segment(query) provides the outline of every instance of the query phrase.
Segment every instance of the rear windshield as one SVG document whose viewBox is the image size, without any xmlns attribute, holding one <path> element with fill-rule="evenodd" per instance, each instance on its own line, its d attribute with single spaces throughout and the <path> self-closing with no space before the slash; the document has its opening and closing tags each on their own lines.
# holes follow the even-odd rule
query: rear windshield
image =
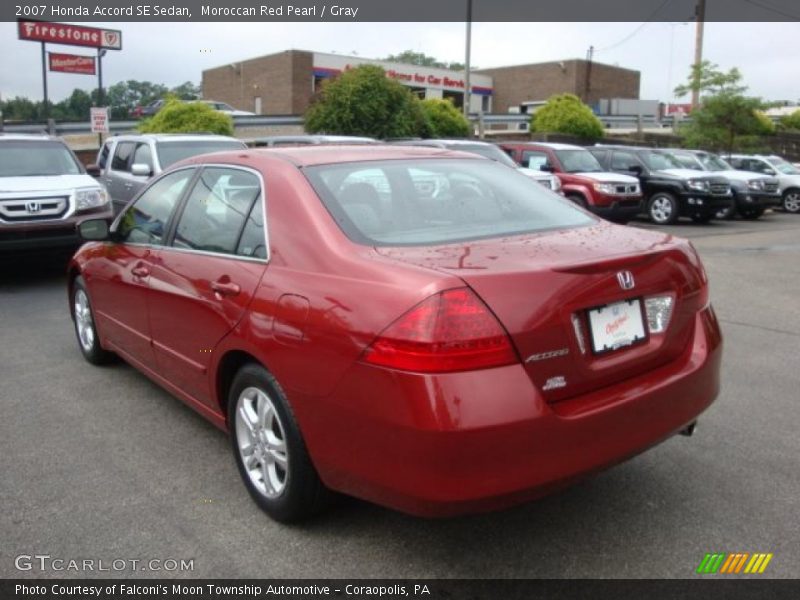
<svg viewBox="0 0 800 600">
<path fill-rule="evenodd" d="M 377 246 L 432 245 L 556 229 L 579 227 L 593 223 L 594 219 L 530 178 L 491 161 L 447 159 L 421 159 L 337 164 L 311 167 L 304 171 L 326 207 L 348 237 L 358 243 Z"/>
<path fill-rule="evenodd" d="M 62 142 L 45 140 L 39 141 L 21 141 L 0 141 L 0 177 L 51 176 L 80 174 L 82 170 L 74 156 Z"/>
<path fill-rule="evenodd" d="M 179 141 L 159 142 L 156 144 L 161 167 L 166 168 L 172 164 L 187 158 L 203 154 L 240 149 L 246 148 L 242 142 L 231 140 L 198 140 L 196 141 Z"/>
</svg>

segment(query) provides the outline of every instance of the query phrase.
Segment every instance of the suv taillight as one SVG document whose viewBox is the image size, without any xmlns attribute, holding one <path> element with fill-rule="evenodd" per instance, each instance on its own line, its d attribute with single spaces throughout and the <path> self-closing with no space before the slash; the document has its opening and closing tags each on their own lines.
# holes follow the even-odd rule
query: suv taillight
<svg viewBox="0 0 800 600">
<path fill-rule="evenodd" d="M 438 293 L 423 301 L 386 328 L 372 343 L 365 352 L 363 360 L 368 363 L 400 370 L 429 373 L 438 373 L 482 369 L 518 363 L 518 358 L 505 331 L 496 318 L 474 292 L 467 288 L 457 288 Z"/>
</svg>

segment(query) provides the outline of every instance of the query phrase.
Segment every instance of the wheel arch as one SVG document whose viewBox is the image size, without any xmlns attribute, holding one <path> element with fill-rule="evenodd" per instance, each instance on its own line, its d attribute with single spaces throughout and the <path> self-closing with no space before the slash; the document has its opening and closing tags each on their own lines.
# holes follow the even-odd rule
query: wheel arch
<svg viewBox="0 0 800 600">
<path fill-rule="evenodd" d="M 220 411 L 227 424 L 228 416 L 228 412 L 227 408 L 228 400 L 228 391 L 237 372 L 245 365 L 250 363 L 257 364 L 269 371 L 268 367 L 254 355 L 246 351 L 238 349 L 233 349 L 227 351 L 220 359 L 216 370 L 215 385 L 216 400 Z"/>
<path fill-rule="evenodd" d="M 72 320 L 74 320 L 74 316 L 72 308 L 72 299 L 76 280 L 82 273 L 75 263 L 69 265 L 67 272 L 68 281 L 67 282 L 67 295 L 68 311 Z"/>
</svg>

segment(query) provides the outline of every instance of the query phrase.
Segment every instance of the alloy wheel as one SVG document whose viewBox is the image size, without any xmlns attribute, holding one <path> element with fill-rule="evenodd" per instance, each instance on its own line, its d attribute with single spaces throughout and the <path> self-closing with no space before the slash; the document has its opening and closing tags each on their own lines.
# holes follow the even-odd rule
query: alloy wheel
<svg viewBox="0 0 800 600">
<path fill-rule="evenodd" d="M 76 328 L 80 344 L 85 352 L 92 352 L 95 342 L 95 332 L 91 309 L 86 292 L 82 289 L 78 289 L 75 294 L 74 299 L 74 312 Z"/>
<path fill-rule="evenodd" d="M 654 199 L 651 204 L 650 213 L 653 219 L 657 223 L 668 223 L 672 217 L 673 211 L 673 205 L 669 198 L 661 196 Z"/>
<path fill-rule="evenodd" d="M 784 207 L 786 211 L 792 213 L 796 213 L 800 212 L 800 191 L 793 191 L 785 193 L 787 194 L 784 197 Z"/>
<path fill-rule="evenodd" d="M 240 394 L 237 401 L 235 427 L 237 446 L 243 466 L 254 487 L 267 498 L 274 498 L 280 495 L 286 487 L 289 475 L 289 459 L 284 428 L 273 402 L 263 390 L 255 387 L 247 387 Z"/>
</svg>

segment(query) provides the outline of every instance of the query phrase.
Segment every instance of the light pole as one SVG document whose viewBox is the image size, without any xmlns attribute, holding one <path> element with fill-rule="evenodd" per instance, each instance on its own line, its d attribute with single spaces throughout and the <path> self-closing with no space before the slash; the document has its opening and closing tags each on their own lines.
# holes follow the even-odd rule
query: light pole
<svg viewBox="0 0 800 600">
<path fill-rule="evenodd" d="M 472 0 L 467 0 L 466 27 L 465 69 L 465 87 L 463 107 L 464 117 L 469 118 L 471 99 L 471 85 L 470 68 L 471 56 L 471 32 L 472 10 Z"/>
</svg>

